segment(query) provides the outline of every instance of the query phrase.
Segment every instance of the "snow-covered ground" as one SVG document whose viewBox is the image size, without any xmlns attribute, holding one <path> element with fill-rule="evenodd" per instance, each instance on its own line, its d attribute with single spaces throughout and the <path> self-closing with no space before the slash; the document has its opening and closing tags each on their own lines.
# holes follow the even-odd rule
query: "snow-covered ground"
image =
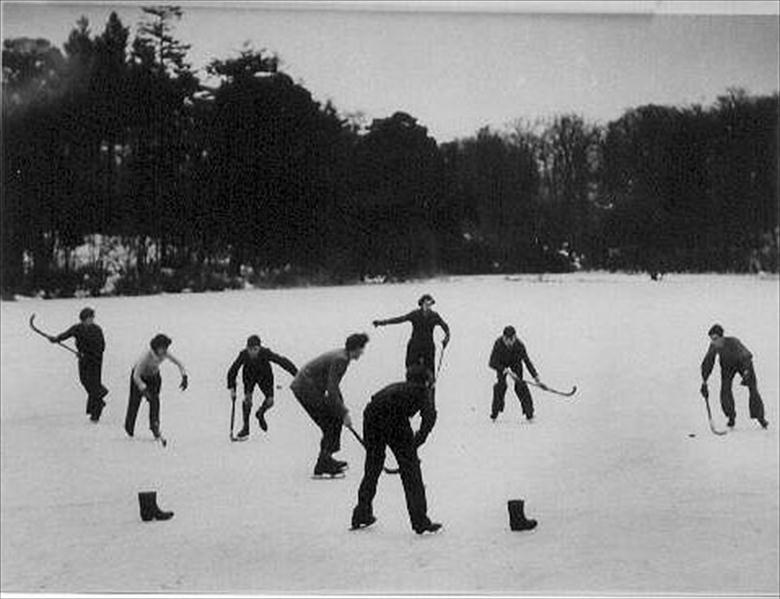
<svg viewBox="0 0 780 599">
<path fill-rule="evenodd" d="M 778 279 L 741 276 L 669 276 L 657 284 L 645 276 L 595 274 L 555 276 L 475 277 L 406 284 L 58 301 L 26 300 L 2 304 L 1 438 L 2 442 L 2 590 L 63 592 L 132 591 L 295 593 L 630 593 L 777 594 L 779 590 L 779 343 Z M 230 444 L 226 370 L 250 333 L 259 333 L 266 344 L 299 364 L 342 343 L 348 333 L 365 330 L 372 336 L 365 355 L 348 369 L 342 389 L 358 426 L 369 394 L 401 377 L 409 324 L 372 330 L 371 319 L 406 313 L 424 291 L 432 293 L 453 331 L 437 390 L 439 420 L 421 455 L 431 517 L 446 524 L 441 534 L 419 537 L 410 530 L 399 478 L 383 475 L 374 509 L 380 521 L 366 531 L 347 531 L 362 469 L 362 449 L 345 431 L 341 455 L 353 466 L 343 480 L 317 481 L 310 478 L 320 436 L 288 389 L 289 375 L 277 369 L 277 405 L 268 415 L 270 430 L 265 435 L 254 426 L 249 442 Z M 737 427 L 723 438 L 710 433 L 699 389 L 699 364 L 707 346 L 706 330 L 716 320 L 752 350 L 770 425 L 766 432 L 747 417 L 747 390 L 736 383 Z M 578 384 L 576 398 L 568 400 L 532 390 L 538 417 L 527 424 L 510 390 L 506 410 L 495 424 L 488 419 L 493 377 L 486 364 L 493 341 L 510 322 L 516 326 L 545 382 L 563 388 Z M 103 382 L 111 389 L 103 419 L 96 427 L 87 421 L 73 357 L 30 332 L 26 321 L 35 311 L 39 326 L 56 333 L 76 321 L 80 307 L 93 304 L 107 340 Z M 163 366 L 162 427 L 170 442 L 166 450 L 150 440 L 146 404 L 142 405 L 134 441 L 122 432 L 130 366 L 158 330 L 174 338 L 172 349 L 190 371 L 190 390 L 179 392 L 176 367 Z M 177 513 L 170 522 L 142 523 L 138 517 L 137 491 L 156 488 L 161 506 Z M 540 522 L 533 532 L 515 533 L 508 530 L 507 499 L 525 498 L 527 514 Z M 726 428 L 718 400 L 718 366 L 710 384 L 716 425 Z"/>
</svg>

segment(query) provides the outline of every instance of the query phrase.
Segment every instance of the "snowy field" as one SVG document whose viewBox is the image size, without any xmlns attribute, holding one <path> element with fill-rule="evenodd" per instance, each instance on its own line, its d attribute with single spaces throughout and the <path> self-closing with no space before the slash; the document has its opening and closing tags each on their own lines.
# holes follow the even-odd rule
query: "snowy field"
<svg viewBox="0 0 780 599">
<path fill-rule="evenodd" d="M 2 302 L 1 438 L 2 442 L 2 592 L 406 593 L 613 594 L 779 594 L 779 409 L 778 279 L 741 276 L 670 276 L 655 284 L 647 276 L 596 274 L 455 278 L 424 283 L 79 300 Z M 251 332 L 299 366 L 319 353 L 340 346 L 348 333 L 365 330 L 372 336 L 363 359 L 350 365 L 342 387 L 357 426 L 370 394 L 401 377 L 409 324 L 372 330 L 370 320 L 408 312 L 422 292 L 430 292 L 453 331 L 437 390 L 438 423 L 420 454 L 431 517 L 446 524 L 441 534 L 419 537 L 410 530 L 399 477 L 383 475 L 374 507 L 379 522 L 366 531 L 347 531 L 362 469 L 362 449 L 345 430 L 340 456 L 352 464 L 344 480 L 311 480 L 319 435 L 288 389 L 290 376 L 276 368 L 277 404 L 268 415 L 270 430 L 264 435 L 254 424 L 249 442 L 229 443 L 230 403 L 225 381 L 227 369 Z M 723 438 L 711 434 L 698 390 L 707 329 L 717 321 L 751 348 L 770 426 L 766 432 L 747 417 L 747 390 L 735 383 L 737 426 Z M 544 381 L 559 388 L 580 387 L 574 399 L 563 399 L 532 389 L 537 411 L 534 423 L 526 423 L 510 390 L 506 409 L 495 424 L 489 420 L 492 378 L 487 362 L 492 343 L 507 323 L 515 325 Z M 43 329 L 58 333 L 74 322 L 82 306 L 93 305 L 107 340 L 103 382 L 112 390 L 99 426 L 88 423 L 74 357 L 32 333 L 26 324 L 32 312 Z M 167 450 L 150 440 L 147 403 L 142 404 L 134 441 L 122 431 L 130 366 L 159 330 L 173 337 L 172 351 L 190 370 L 190 390 L 179 392 L 176 367 L 163 366 L 162 429 L 170 441 Z M 171 522 L 140 522 L 136 492 L 156 488 L 161 508 L 176 511 Z M 540 521 L 536 531 L 519 533 L 509 531 L 506 502 L 524 497 L 527 515 Z M 719 372 L 717 365 L 710 384 L 716 426 L 726 428 L 718 402 Z"/>
</svg>

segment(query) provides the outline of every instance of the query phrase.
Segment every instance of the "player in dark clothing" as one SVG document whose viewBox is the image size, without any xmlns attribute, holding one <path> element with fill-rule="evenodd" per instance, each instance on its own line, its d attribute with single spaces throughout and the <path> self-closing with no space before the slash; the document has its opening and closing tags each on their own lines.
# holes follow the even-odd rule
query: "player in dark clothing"
<svg viewBox="0 0 780 599">
<path fill-rule="evenodd" d="M 274 380 L 271 363 L 275 363 L 283 368 L 294 377 L 298 371 L 294 364 L 286 358 L 261 345 L 261 340 L 258 335 L 253 335 L 248 338 L 246 348 L 240 352 L 238 356 L 229 369 L 227 376 L 227 385 L 233 402 L 236 398 L 236 380 L 239 370 L 243 367 L 242 376 L 244 392 L 244 399 L 242 404 L 243 426 L 236 437 L 245 439 L 249 434 L 249 417 L 251 412 L 253 391 L 256 384 L 259 387 L 265 399 L 255 414 L 259 425 L 263 431 L 267 431 L 267 424 L 264 413 L 274 405 Z"/>
<path fill-rule="evenodd" d="M 536 382 L 540 384 L 538 374 L 528 355 L 524 344 L 517 338 L 515 329 L 511 325 L 504 328 L 502 336 L 495 341 L 489 360 L 489 367 L 496 371 L 497 380 L 493 388 L 493 398 L 490 418 L 495 421 L 499 413 L 504 411 L 504 399 L 507 388 L 506 379 L 507 374 L 512 374 L 515 381 L 514 388 L 524 414 L 528 420 L 532 420 L 534 413 L 534 407 L 532 398 L 527 385 L 523 380 L 523 362 Z"/>
<path fill-rule="evenodd" d="M 767 428 L 768 424 L 765 418 L 763 401 L 758 391 L 756 377 L 753 365 L 751 352 L 735 337 L 724 337 L 723 327 L 715 323 L 708 332 L 711 342 L 701 365 L 702 382 L 701 393 L 705 398 L 709 396 L 707 380 L 713 369 L 716 356 L 720 356 L 721 378 L 720 400 L 722 409 L 727 418 L 729 427 L 734 427 L 736 414 L 732 386 L 734 377 L 738 372 L 742 378 L 742 385 L 747 386 L 749 391 L 749 413 L 751 418 L 756 419 L 763 428 Z"/>
<path fill-rule="evenodd" d="M 92 308 L 85 308 L 79 313 L 80 323 L 74 325 L 64 332 L 56 336 L 49 336 L 49 340 L 53 343 L 59 343 L 74 336 L 76 343 L 76 347 L 79 353 L 78 362 L 80 382 L 88 394 L 86 408 L 86 412 L 90 417 L 91 421 L 98 422 L 105 404 L 104 397 L 109 393 L 102 383 L 102 365 L 105 342 L 102 330 L 94 321 L 95 313 Z"/>
<path fill-rule="evenodd" d="M 425 441 L 434 426 L 437 415 L 432 391 L 433 373 L 423 365 L 413 365 L 407 370 L 406 381 L 388 385 L 373 396 L 364 411 L 363 429 L 366 452 L 364 475 L 358 491 L 358 503 L 352 513 L 352 529 L 367 527 L 376 521 L 372 508 L 378 482 L 385 460 L 386 447 L 390 447 L 397 460 L 412 528 L 416 533 L 435 532 L 442 524 L 433 522 L 428 518 L 426 497 L 417 450 Z M 421 415 L 421 423 L 418 431 L 414 434 L 409 421 L 418 411 Z"/>
<path fill-rule="evenodd" d="M 351 360 L 358 360 L 363 353 L 369 337 L 363 333 L 350 335 L 347 339 L 344 348 L 325 353 L 302 367 L 290 386 L 296 398 L 307 413 L 322 431 L 319 456 L 314 469 L 314 476 L 326 474 L 332 476 L 339 474 L 346 468 L 347 462 L 333 459 L 332 454 L 340 451 L 340 439 L 342 426 L 352 426 L 351 418 L 340 391 L 340 383 Z"/>
<path fill-rule="evenodd" d="M 445 336 L 442 342 L 443 348 L 448 345 L 450 338 L 450 330 L 447 324 L 438 313 L 431 308 L 435 301 L 429 294 L 425 294 L 418 301 L 419 308 L 402 316 L 381 320 L 374 320 L 372 324 L 376 327 L 407 322 L 412 324 L 412 334 L 408 343 L 405 364 L 407 369 L 413 365 L 422 364 L 432 372 L 435 372 L 435 346 L 433 336 L 433 331 L 437 325 L 443 329 Z"/>
</svg>

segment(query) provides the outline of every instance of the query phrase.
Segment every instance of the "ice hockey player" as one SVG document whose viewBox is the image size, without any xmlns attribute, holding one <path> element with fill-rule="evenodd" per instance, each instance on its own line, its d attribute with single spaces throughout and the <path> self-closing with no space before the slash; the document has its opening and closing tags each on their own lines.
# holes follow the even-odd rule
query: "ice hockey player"
<svg viewBox="0 0 780 599">
<path fill-rule="evenodd" d="M 159 371 L 161 363 L 167 359 L 178 367 L 181 375 L 180 390 L 186 390 L 188 385 L 188 376 L 183 364 L 168 351 L 173 340 L 163 334 L 158 334 L 150 341 L 150 349 L 145 352 L 134 365 L 131 372 L 129 398 L 124 428 L 127 434 L 133 437 L 136 419 L 142 397 L 146 398 L 149 404 L 149 417 L 150 429 L 156 439 L 162 440 L 159 415 L 160 405 L 161 376 Z"/>
<path fill-rule="evenodd" d="M 59 343 L 74 336 L 79 355 L 78 359 L 79 377 L 81 383 L 87 393 L 86 413 L 92 422 L 98 423 L 105 404 L 104 397 L 109 393 L 102 383 L 102 365 L 105 342 L 101 327 L 95 323 L 95 311 L 89 307 L 82 309 L 79 315 L 80 322 L 72 326 L 64 332 L 58 335 L 48 337 L 52 343 Z"/>
<path fill-rule="evenodd" d="M 702 382 L 700 390 L 703 397 L 709 397 L 707 380 L 713 369 L 716 356 L 720 355 L 721 381 L 720 398 L 722 410 L 728 419 L 728 427 L 734 427 L 736 414 L 732 386 L 734 377 L 738 372 L 742 378 L 741 384 L 748 387 L 749 393 L 749 411 L 750 417 L 757 420 L 762 427 L 766 429 L 768 425 L 765 415 L 763 402 L 757 388 L 757 382 L 752 360 L 752 353 L 735 337 L 724 337 L 724 329 L 720 324 L 714 324 L 708 332 L 711 342 L 701 365 Z"/>
<path fill-rule="evenodd" d="M 514 326 L 506 326 L 501 336 L 495 341 L 489 360 L 489 367 L 496 372 L 497 380 L 493 388 L 493 398 L 490 418 L 495 421 L 499 413 L 503 412 L 505 404 L 504 399 L 507 388 L 506 377 L 510 372 L 515 380 L 514 388 L 521 405 L 521 409 L 527 420 L 532 420 L 534 413 L 533 401 L 527 385 L 523 380 L 523 362 L 536 382 L 541 384 L 536 370 L 527 353 L 525 346 L 517 336 Z"/>
<path fill-rule="evenodd" d="M 435 346 L 433 336 L 433 331 L 437 325 L 441 327 L 445 334 L 442 344 L 445 348 L 450 340 L 450 330 L 447 324 L 438 313 L 432 310 L 435 301 L 431 295 L 425 293 L 418 301 L 419 308 L 402 316 L 381 320 L 374 320 L 372 324 L 377 327 L 408 322 L 412 323 L 412 334 L 407 346 L 405 365 L 407 369 L 413 365 L 422 364 L 432 372 L 435 372 Z"/>
<path fill-rule="evenodd" d="M 373 395 L 363 414 L 363 430 L 366 453 L 364 475 L 358 491 L 358 502 L 353 511 L 351 525 L 354 530 L 372 525 L 376 520 L 372 508 L 378 480 L 384 466 L 386 447 L 391 449 L 397 460 L 412 528 L 418 534 L 438 531 L 442 525 L 428 518 L 426 496 L 417 452 L 417 448 L 423 444 L 434 426 L 437 415 L 432 391 L 433 373 L 423 365 L 413 365 L 407 370 L 406 381 L 389 385 Z M 419 431 L 414 434 L 409 419 L 419 412 L 421 416 Z"/>
<path fill-rule="evenodd" d="M 346 340 L 344 348 L 331 351 L 321 355 L 301 368 L 292 382 L 290 387 L 300 404 L 322 432 L 319 455 L 314 470 L 314 476 L 328 475 L 332 477 L 341 474 L 347 466 L 347 462 L 333 459 L 332 455 L 340 450 L 341 425 L 352 426 L 351 418 L 340 391 L 340 383 L 351 360 L 358 360 L 363 353 L 369 337 L 362 333 L 350 335 Z"/>
<path fill-rule="evenodd" d="M 275 363 L 283 368 L 294 377 L 298 371 L 296 367 L 289 359 L 273 352 L 268 348 L 262 346 L 260 337 L 252 334 L 247 341 L 245 349 L 241 350 L 238 356 L 228 370 L 227 379 L 227 385 L 230 392 L 231 401 L 236 401 L 236 380 L 239 369 L 243 368 L 242 375 L 244 394 L 244 399 L 242 404 L 243 426 L 236 438 L 245 439 L 249 436 L 249 423 L 253 400 L 253 392 L 255 385 L 259 387 L 264 396 L 264 400 L 255 415 L 262 430 L 267 432 L 267 424 L 264 413 L 274 405 L 274 380 L 271 363 Z"/>
</svg>

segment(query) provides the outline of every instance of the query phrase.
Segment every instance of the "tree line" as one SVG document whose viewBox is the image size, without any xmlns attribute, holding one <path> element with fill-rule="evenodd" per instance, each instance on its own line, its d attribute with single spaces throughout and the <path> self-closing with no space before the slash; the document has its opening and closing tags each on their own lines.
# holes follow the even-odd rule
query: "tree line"
<svg viewBox="0 0 780 599">
<path fill-rule="evenodd" d="M 660 271 L 778 271 L 778 95 L 756 96 L 731 88 L 711 106 L 639 106 L 606 125 L 592 124 L 574 113 L 536 122 L 520 121 L 501 130 L 483 128 L 470 137 L 439 144 L 413 116 L 401 111 L 366 123 L 358 116 L 341 114 L 331 102 L 319 103 L 305 86 L 283 70 L 279 56 L 247 46 L 237 56 L 213 60 L 200 77 L 187 61 L 188 47 L 175 37 L 175 24 L 183 12 L 176 6 L 141 7 L 143 19 L 134 34 L 112 13 L 100 34 L 93 34 L 85 18 L 77 22 L 61 52 L 46 39 L 14 38 L 3 42 L 2 227 L 2 294 L 43 293 L 51 296 L 214 289 L 255 284 L 334 283 L 380 277 L 391 280 L 442 273 L 545 272 L 582 268 Z"/>
</svg>

